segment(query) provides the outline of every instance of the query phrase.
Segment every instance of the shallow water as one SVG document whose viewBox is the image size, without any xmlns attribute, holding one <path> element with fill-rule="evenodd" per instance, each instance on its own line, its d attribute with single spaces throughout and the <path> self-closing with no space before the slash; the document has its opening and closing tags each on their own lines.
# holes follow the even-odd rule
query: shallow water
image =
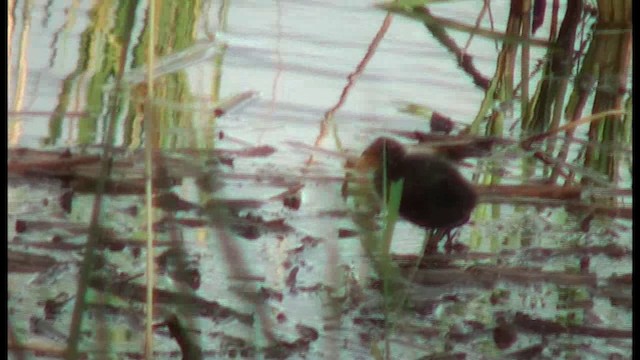
<svg viewBox="0 0 640 360">
<path fill-rule="evenodd" d="M 350 75 L 364 56 L 386 14 L 368 1 L 280 1 L 240 1 L 231 3 L 225 31 L 217 20 L 220 3 L 206 3 L 194 27 L 196 40 L 205 41 L 208 32 L 217 34 L 215 44 L 227 43 L 222 66 L 216 67 L 212 58 L 185 57 L 177 63 L 183 84 L 190 94 L 189 116 L 165 123 L 167 155 L 174 148 L 199 147 L 223 133 L 215 148 L 234 150 L 263 145 L 273 146 L 277 152 L 265 157 L 234 157 L 232 166 L 207 169 L 202 158 L 188 159 L 225 183 L 215 196 L 226 199 L 249 199 L 263 202 L 255 209 L 242 209 L 237 216 L 252 214 L 266 221 L 283 219 L 288 229 L 259 228 L 258 239 L 250 239 L 232 227 L 184 226 L 179 232 L 190 255 L 199 257 L 201 283 L 196 295 L 242 314 L 256 314 L 253 327 L 233 317 L 221 320 L 196 315 L 202 349 L 219 357 L 254 344 L 261 348 L 284 347 L 284 357 L 371 358 L 373 346 L 382 349 L 384 336 L 390 340 L 393 358 L 413 358 L 440 353 L 496 358 L 547 341 L 541 357 L 579 356 L 585 358 L 631 354 L 631 336 L 613 339 L 563 333 L 545 336 L 520 324 L 518 341 L 506 351 L 497 349 L 491 334 L 499 314 L 525 313 L 535 318 L 561 322 L 573 316 L 580 325 L 630 331 L 631 327 L 631 284 L 611 284 L 611 275 L 631 274 L 631 221 L 595 220 L 588 231 L 579 231 L 580 215 L 567 214 L 565 209 L 503 206 L 500 217 L 478 214 L 461 229 L 458 241 L 480 256 L 464 256 L 450 263 L 463 270 L 472 265 L 523 266 L 572 274 L 579 273 L 580 260 L 588 255 L 596 286 L 559 283 L 554 275 L 543 281 L 514 280 L 513 274 L 487 285 L 469 278 L 458 284 L 451 273 L 442 278 L 444 285 L 413 284 L 413 311 L 397 313 L 390 335 L 375 321 L 383 316 L 380 293 L 370 288 L 368 280 L 375 275 L 357 237 L 339 237 L 339 230 L 356 229 L 341 193 L 345 157 L 358 155 L 373 138 L 391 131 L 429 131 L 428 121 L 398 110 L 406 103 L 421 103 L 466 125 L 474 118 L 485 93 L 456 65 L 455 58 L 428 33 L 422 24 L 396 15 L 373 57 L 333 117 L 344 152 L 340 153 L 332 136 L 323 139 L 317 149 L 311 148 L 316 142 L 325 113 L 337 103 Z M 108 89 L 109 83 L 91 84 L 92 75 L 99 73 L 105 45 L 111 41 L 115 4 L 73 6 L 65 2 L 17 1 L 14 12 L 9 61 L 9 148 L 24 147 L 54 149 L 100 144 L 109 118 L 106 106 L 96 110 L 86 97 L 96 85 Z M 34 336 L 27 323 L 40 309 L 39 301 L 64 293 L 73 294 L 80 251 L 45 250 L 28 246 L 58 234 L 68 243 L 83 244 L 87 231 L 54 227 L 18 233 L 13 225 L 17 220 L 55 219 L 83 228 L 89 223 L 94 196 L 76 194 L 70 214 L 57 207 L 58 190 L 47 181 L 9 183 L 9 249 L 52 255 L 58 263 L 59 275 L 51 278 L 43 269 L 29 274 L 9 274 L 10 316 L 14 329 L 23 339 Z M 104 205 L 103 225 L 115 230 L 120 238 L 141 239 L 144 233 L 143 196 L 109 196 Z M 214 71 L 221 71 L 220 99 L 250 91 L 259 94 L 212 123 L 210 98 Z M 113 316 L 113 333 L 128 332 L 117 338 L 117 351 L 139 352 L 143 340 L 141 319 Z M 500 45 L 476 35 L 468 49 L 478 70 L 491 79 Z M 432 13 L 473 25 L 483 2 L 463 0 L 431 5 Z M 398 223 L 391 252 L 404 255 L 418 253 L 425 231 L 405 222 Z M 105 252 L 112 271 L 130 275 L 144 273 L 144 252 L 136 259 L 131 245 L 124 251 Z M 143 141 L 139 124 L 119 121 L 114 144 L 133 150 Z M 189 175 L 173 191 L 185 200 L 201 204 L 204 195 Z M 277 196 L 295 184 L 302 185 L 300 209 L 287 208 Z M 496 30 L 503 31 L 509 8 L 500 2 L 490 4 Z M 156 334 L 156 350 L 164 355 L 179 349 L 164 331 Z M 70 300 L 53 323 L 62 333 L 67 331 L 73 304 Z M 305 334 L 300 326 L 314 328 L 319 336 L 300 349 L 290 344 Z M 519 180 L 519 162 L 504 160 L 508 182 Z M 506 112 L 506 129 L 520 118 L 517 101 Z M 630 251 L 615 257 L 597 247 L 613 244 Z M 462 48 L 469 35 L 451 30 L 450 35 Z M 177 212 L 177 218 L 194 219 L 203 215 L 196 210 Z M 68 82 L 84 57 L 90 64 L 72 82 Z M 165 111 L 182 98 L 160 100 L 158 110 Z M 135 10 L 138 33 L 144 21 L 143 5 Z M 162 275 L 157 287 L 173 290 L 175 284 Z M 545 49 L 532 46 L 532 59 L 542 58 Z M 536 39 L 548 37 L 548 21 L 536 34 Z M 91 36 L 91 48 L 79 48 L 87 31 Z M 251 300 L 254 292 L 272 294 L 261 301 Z M 55 112 L 66 101 L 66 115 L 58 119 Z M 274 331 L 278 341 L 265 339 L 265 329 Z M 255 277 L 252 281 L 232 279 L 239 274 Z M 420 301 L 433 301 L 433 309 L 421 308 Z M 542 256 L 532 256 L 528 249 L 544 249 Z M 497 304 L 491 302 L 503 289 L 506 293 Z M 158 232 L 159 239 L 171 239 L 169 232 Z M 130 308 L 142 314 L 142 302 Z M 132 205 L 140 209 L 133 216 L 128 210 Z M 586 253 L 564 249 L 589 248 Z M 472 169 L 463 168 L 465 176 L 471 177 Z M 52 205 L 41 205 L 50 196 Z M 480 26 L 490 27 L 486 18 Z"/>
</svg>

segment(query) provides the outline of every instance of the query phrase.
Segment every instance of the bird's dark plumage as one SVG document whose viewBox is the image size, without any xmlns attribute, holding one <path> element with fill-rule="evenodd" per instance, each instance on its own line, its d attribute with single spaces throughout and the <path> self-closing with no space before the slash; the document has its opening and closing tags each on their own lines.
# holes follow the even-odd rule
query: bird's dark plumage
<svg viewBox="0 0 640 360">
<path fill-rule="evenodd" d="M 387 173 L 387 186 L 396 181 L 404 179 L 399 213 L 402 217 L 417 225 L 427 228 L 451 228 L 459 226 L 467 222 L 477 202 L 477 195 L 472 184 L 467 181 L 449 161 L 434 155 L 408 153 L 400 143 L 390 138 L 382 137 L 375 140 L 362 154 L 362 159 L 375 169 L 374 179 L 376 190 L 379 195 L 383 194 L 384 172 L 383 167 L 386 163 Z"/>
</svg>

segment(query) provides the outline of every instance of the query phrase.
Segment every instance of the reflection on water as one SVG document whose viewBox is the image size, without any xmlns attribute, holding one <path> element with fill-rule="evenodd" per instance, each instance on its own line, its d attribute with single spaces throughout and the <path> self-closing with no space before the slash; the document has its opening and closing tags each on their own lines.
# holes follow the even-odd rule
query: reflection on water
<svg viewBox="0 0 640 360">
<path fill-rule="evenodd" d="M 8 128 L 10 185 L 9 248 L 11 326 L 21 336 L 32 337 L 25 324 L 48 299 L 60 309 L 48 321 L 66 333 L 73 304 L 60 295 L 75 293 L 78 260 L 82 255 L 100 165 L 95 159 L 110 121 L 116 122 L 115 154 L 102 223 L 105 227 L 104 264 L 91 287 L 99 290 L 107 278 L 119 279 L 126 303 L 115 299 L 106 311 L 96 301 L 92 306 L 136 331 L 121 340 L 116 349 L 139 354 L 143 325 L 138 295 L 143 295 L 144 249 L 137 241 L 144 236 L 144 205 L 143 119 L 151 115 L 159 130 L 153 137 L 164 151 L 157 164 L 175 203 L 156 200 L 158 248 L 163 250 L 179 238 L 189 254 L 197 256 L 198 286 L 190 301 L 202 309 L 194 313 L 202 347 L 210 356 L 255 355 L 255 344 L 267 354 L 334 358 L 344 351 L 349 358 L 370 357 L 374 349 L 384 352 L 387 338 L 393 358 L 413 358 L 435 354 L 498 357 L 529 351 L 558 356 L 628 356 L 631 351 L 631 221 L 619 215 L 601 217 L 596 214 L 631 211 L 629 170 L 611 174 L 608 153 L 629 160 L 631 144 L 610 134 L 629 133 L 631 117 L 612 116 L 561 131 L 526 147 L 514 141 L 533 128 L 539 133 L 592 113 L 631 108 L 629 66 L 611 69 L 616 76 L 589 77 L 588 66 L 600 62 L 599 53 L 624 54 L 631 49 L 628 30 L 590 33 L 596 15 L 579 16 L 574 49 L 580 61 L 563 70 L 564 58 L 539 45 L 565 26 L 565 1 L 554 19 L 553 6 L 546 6 L 544 22 L 531 41 L 516 41 L 510 58 L 502 43 L 503 33 L 521 27 L 509 19 L 508 3 L 465 0 L 434 4 L 428 9 L 444 28 L 424 27 L 424 13 L 401 9 L 332 118 L 343 147 L 339 148 L 330 133 L 314 147 L 324 115 L 338 103 L 346 83 L 363 59 L 387 14 L 368 1 L 311 1 L 159 2 L 153 100 L 146 102 L 148 11 L 146 2 L 67 3 L 22 0 L 8 2 Z M 403 273 L 412 273 L 404 311 L 390 311 L 359 237 L 367 235 L 352 220 L 354 198 L 341 197 L 346 160 L 353 160 L 374 137 L 395 134 L 409 143 L 430 130 L 428 118 L 435 113 L 455 122 L 454 135 L 470 123 L 478 134 L 504 137 L 515 142 L 496 148 L 488 158 L 466 160 L 459 165 L 464 176 L 480 184 L 542 184 L 594 186 L 596 195 L 582 197 L 572 206 L 552 206 L 549 198 L 537 198 L 538 204 L 509 197 L 506 205 L 479 205 L 470 223 L 461 227 L 452 251 L 426 256 L 420 269 L 412 270 L 425 233 L 401 220 L 394 231 L 392 250 Z M 169 270 L 158 279 L 158 288 L 169 291 L 181 289 L 177 274 Z M 166 354 L 179 348 L 157 331 L 156 350 Z M 72 208 L 61 207 L 59 190 L 51 190 L 52 181 L 73 197 Z M 173 293 L 165 293 L 157 306 L 172 309 Z M 537 111 L 522 114 L 523 98 Z M 607 64 L 627 64 L 619 58 L 610 56 Z M 531 44 L 526 62 L 521 55 L 525 44 Z M 50 261 L 63 275 L 51 276 Z M 554 125 L 555 113 L 567 117 Z M 599 144 L 617 144 L 601 152 Z M 521 67 L 532 70 L 524 78 Z M 70 146 L 72 155 L 60 151 Z"/>
</svg>

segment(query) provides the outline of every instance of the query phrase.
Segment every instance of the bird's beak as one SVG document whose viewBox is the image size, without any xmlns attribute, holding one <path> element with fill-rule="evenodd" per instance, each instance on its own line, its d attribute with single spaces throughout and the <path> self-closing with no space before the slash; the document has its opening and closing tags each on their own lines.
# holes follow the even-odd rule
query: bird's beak
<svg viewBox="0 0 640 360">
<path fill-rule="evenodd" d="M 367 172 L 376 169 L 379 165 L 379 161 L 376 157 L 371 154 L 364 154 L 356 160 L 355 164 L 354 169 L 360 172 Z"/>
</svg>

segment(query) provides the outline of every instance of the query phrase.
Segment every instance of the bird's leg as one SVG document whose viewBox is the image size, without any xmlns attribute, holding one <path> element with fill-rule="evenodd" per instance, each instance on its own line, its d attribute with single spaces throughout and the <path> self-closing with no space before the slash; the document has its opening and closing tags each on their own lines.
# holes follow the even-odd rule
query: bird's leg
<svg viewBox="0 0 640 360">
<path fill-rule="evenodd" d="M 445 252 L 447 254 L 451 254 L 453 247 L 453 238 L 454 240 L 458 232 L 454 232 L 454 228 L 449 228 L 444 231 L 446 231 L 445 235 L 446 233 Z"/>
<path fill-rule="evenodd" d="M 428 229 L 426 234 L 425 239 L 426 244 L 424 254 L 426 255 L 433 254 L 437 253 L 438 248 L 438 244 L 443 237 L 445 233 L 445 231 L 441 229 Z"/>
</svg>

